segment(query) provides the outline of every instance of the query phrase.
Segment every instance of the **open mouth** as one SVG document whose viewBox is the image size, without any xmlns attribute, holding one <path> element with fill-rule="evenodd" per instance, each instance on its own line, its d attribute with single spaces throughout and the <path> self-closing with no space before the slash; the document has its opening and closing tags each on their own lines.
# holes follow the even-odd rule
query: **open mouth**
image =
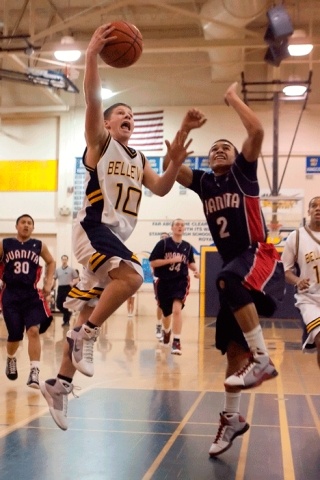
<svg viewBox="0 0 320 480">
<path fill-rule="evenodd" d="M 121 126 L 122 129 L 127 129 L 129 131 L 131 130 L 131 126 L 129 122 L 126 121 L 122 123 Z"/>
</svg>

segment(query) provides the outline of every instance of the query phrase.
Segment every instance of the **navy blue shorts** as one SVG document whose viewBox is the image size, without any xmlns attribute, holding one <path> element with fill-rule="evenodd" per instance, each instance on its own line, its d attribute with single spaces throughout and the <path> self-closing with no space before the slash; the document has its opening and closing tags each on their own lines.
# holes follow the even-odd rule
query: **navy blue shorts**
<svg viewBox="0 0 320 480">
<path fill-rule="evenodd" d="M 43 297 L 41 292 L 35 289 L 20 289 L 6 286 L 2 293 L 2 308 L 4 318 L 8 332 L 8 341 L 11 342 L 21 341 L 23 339 L 24 331 L 33 326 L 39 325 L 39 330 L 41 334 L 50 326 L 52 319 L 51 313 L 48 305 Z"/>
<path fill-rule="evenodd" d="M 156 297 L 158 301 L 158 304 L 162 311 L 164 316 L 166 317 L 172 314 L 173 301 L 177 299 L 181 300 L 183 308 L 187 296 L 189 292 L 190 284 L 190 280 L 189 276 L 185 277 L 180 277 L 169 280 L 159 279 L 156 283 Z"/>
<path fill-rule="evenodd" d="M 278 254 L 272 244 L 259 243 L 255 246 L 252 246 L 223 267 L 221 271 L 229 272 L 238 275 L 242 280 L 242 284 L 248 290 L 259 315 L 266 317 L 272 316 L 277 307 L 277 301 L 282 301 L 285 291 L 285 281 L 283 265 Z M 248 351 L 248 346 L 241 330 L 230 308 L 227 304 L 220 302 L 220 309 L 217 316 L 216 327 L 216 348 L 221 350 L 222 354 L 226 353 L 228 345 L 232 340 L 242 346 Z"/>
<path fill-rule="evenodd" d="M 219 310 L 216 321 L 216 348 L 225 354 L 229 343 L 233 341 L 244 348 L 245 350 L 250 351 L 241 329 L 230 307 L 226 304 L 222 303 Z M 276 309 L 276 304 L 272 297 L 256 291 L 249 291 L 252 301 L 255 305 L 258 313 L 262 316 L 267 317 L 272 316 Z"/>
</svg>

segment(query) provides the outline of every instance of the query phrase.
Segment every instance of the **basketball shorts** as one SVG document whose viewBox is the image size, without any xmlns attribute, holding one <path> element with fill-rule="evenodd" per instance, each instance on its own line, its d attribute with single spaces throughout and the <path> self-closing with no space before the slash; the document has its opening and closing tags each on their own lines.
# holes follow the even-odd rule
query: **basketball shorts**
<svg viewBox="0 0 320 480">
<path fill-rule="evenodd" d="M 163 313 L 164 317 L 166 317 L 172 314 L 173 302 L 177 299 L 181 300 L 183 309 L 189 291 L 190 285 L 190 280 L 189 276 L 179 277 L 171 280 L 159 279 L 156 283 L 156 296 L 158 304 L 161 309 Z"/>
<path fill-rule="evenodd" d="M 302 352 L 312 352 L 316 351 L 316 346 L 314 342 L 315 337 L 320 331 L 320 305 L 315 303 L 299 303 L 298 308 L 302 316 L 303 322 L 303 331 L 304 333 L 302 343 Z"/>
<path fill-rule="evenodd" d="M 252 246 L 223 267 L 221 272 L 228 271 L 239 276 L 243 279 L 242 283 L 248 290 L 259 315 L 269 317 L 274 313 L 277 307 L 277 301 L 282 301 L 285 291 L 285 281 L 283 265 L 277 252 L 273 245 L 264 243 L 260 243 L 255 246 Z M 233 341 L 242 346 L 248 351 L 248 346 L 241 330 L 231 310 L 227 304 L 221 304 L 217 317 L 216 326 L 216 348 L 220 350 L 224 354 L 226 352 L 229 342 Z"/>
<path fill-rule="evenodd" d="M 74 227 L 73 238 L 73 247 L 75 255 L 79 263 L 83 265 L 83 269 L 80 276 L 80 282 L 69 291 L 64 307 L 73 310 L 79 311 L 86 305 L 93 307 L 96 305 L 104 289 L 111 280 L 109 273 L 112 270 L 118 268 L 121 261 L 125 262 L 131 267 L 143 278 L 143 272 L 142 267 L 138 259 L 108 227 L 106 224 L 89 224 L 82 222 Z"/>
<path fill-rule="evenodd" d="M 248 290 L 252 290 L 260 292 L 278 301 L 282 301 L 285 291 L 285 282 L 284 269 L 279 254 L 272 244 L 263 243 L 259 243 L 251 246 L 245 251 L 223 267 L 222 271 L 228 271 L 237 275 L 243 279 L 242 283 Z"/>
<path fill-rule="evenodd" d="M 2 306 L 4 318 L 8 332 L 8 341 L 11 342 L 21 341 L 23 339 L 24 331 L 33 326 L 39 326 L 39 332 L 44 333 L 50 325 L 52 320 L 52 316 L 48 304 L 45 300 L 40 290 L 32 289 L 19 289 L 16 287 L 6 286 L 2 293 Z"/>
</svg>

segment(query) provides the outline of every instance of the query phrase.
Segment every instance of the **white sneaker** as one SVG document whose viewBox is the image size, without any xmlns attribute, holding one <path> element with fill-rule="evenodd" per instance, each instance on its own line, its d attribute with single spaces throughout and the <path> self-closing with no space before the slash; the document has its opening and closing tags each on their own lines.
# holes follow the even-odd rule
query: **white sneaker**
<svg viewBox="0 0 320 480">
<path fill-rule="evenodd" d="M 241 369 L 236 372 L 225 380 L 224 385 L 232 387 L 239 387 L 243 389 L 253 388 L 258 386 L 266 380 L 276 377 L 278 373 L 273 364 L 268 354 L 262 352 L 258 352 L 255 354 L 250 356 L 247 364 Z"/>
<path fill-rule="evenodd" d="M 39 389 L 39 369 L 40 368 L 35 367 L 31 368 L 29 376 L 27 382 L 27 386 L 31 387 L 29 388 Z"/>
<path fill-rule="evenodd" d="M 91 328 L 85 324 L 80 327 L 68 331 L 66 336 L 70 346 L 71 356 L 72 361 L 73 365 L 77 370 L 85 375 L 90 377 L 94 375 L 93 354 L 93 350 L 94 344 L 99 334 L 100 329 L 99 327 Z"/>
<path fill-rule="evenodd" d="M 250 427 L 244 418 L 238 413 L 220 413 L 220 421 L 218 431 L 214 440 L 209 450 L 210 457 L 214 457 L 220 455 L 232 446 L 233 441 L 236 437 L 245 433 Z"/>
<path fill-rule="evenodd" d="M 67 430 L 68 426 L 67 418 L 68 396 L 69 393 L 73 392 L 73 385 L 61 379 L 57 378 L 58 379 L 51 379 L 44 381 L 40 381 L 40 390 L 48 404 L 51 415 L 57 426 L 63 430 Z"/>
<path fill-rule="evenodd" d="M 155 332 L 156 337 L 159 341 L 163 338 L 162 327 L 162 325 L 161 324 L 157 324 L 156 327 L 156 334 Z"/>
</svg>

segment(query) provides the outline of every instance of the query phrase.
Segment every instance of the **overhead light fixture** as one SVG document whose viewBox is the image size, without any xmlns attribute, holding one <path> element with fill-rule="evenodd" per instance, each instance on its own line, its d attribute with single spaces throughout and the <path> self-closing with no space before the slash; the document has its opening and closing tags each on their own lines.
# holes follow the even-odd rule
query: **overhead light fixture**
<svg viewBox="0 0 320 480">
<path fill-rule="evenodd" d="M 288 85 L 284 87 L 282 91 L 286 96 L 295 97 L 303 96 L 306 92 L 307 90 L 307 86 L 303 85 Z"/>
<path fill-rule="evenodd" d="M 293 45 L 293 44 L 288 46 L 288 50 L 290 55 L 293 56 L 302 56 L 307 55 L 312 51 L 313 47 L 313 45 L 311 44 L 307 44 Z"/>
<path fill-rule="evenodd" d="M 81 54 L 81 51 L 74 48 L 75 46 L 75 42 L 73 37 L 71 36 L 65 36 L 61 39 L 61 43 L 59 47 L 54 53 L 55 58 L 60 61 L 67 62 L 72 62 L 76 61 L 80 58 Z"/>
<path fill-rule="evenodd" d="M 307 42 L 307 38 L 306 34 L 304 30 L 295 30 L 292 36 L 292 42 L 288 47 L 289 54 L 292 56 L 302 56 L 307 55 L 311 52 L 313 48 L 312 44 Z"/>
<path fill-rule="evenodd" d="M 307 92 L 308 86 L 308 81 L 302 81 L 299 75 L 292 74 L 291 76 L 290 74 L 288 81 L 285 82 L 285 85 L 282 91 L 285 95 L 286 96 L 291 98 L 294 97 L 302 97 Z"/>
</svg>

